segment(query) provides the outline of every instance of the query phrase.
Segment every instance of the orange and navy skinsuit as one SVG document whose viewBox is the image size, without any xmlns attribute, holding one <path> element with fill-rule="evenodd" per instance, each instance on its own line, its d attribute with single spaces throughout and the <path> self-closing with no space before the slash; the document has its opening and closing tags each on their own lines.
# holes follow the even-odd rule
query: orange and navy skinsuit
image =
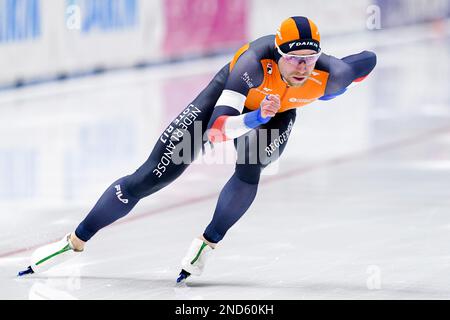
<svg viewBox="0 0 450 320">
<path fill-rule="evenodd" d="M 234 140 L 237 151 L 237 158 L 235 172 L 221 192 L 214 215 L 203 236 L 212 243 L 218 243 L 228 230 L 246 211 L 255 198 L 261 173 L 266 166 L 280 157 L 287 143 L 296 118 L 296 110 L 318 99 L 327 100 L 343 93 L 350 84 L 367 76 L 375 66 L 376 58 L 374 54 L 367 51 L 340 59 L 324 54 L 319 59 L 312 75 L 302 87 L 296 88 L 287 86 L 281 78 L 277 65 L 278 60 L 273 35 L 260 38 L 239 50 L 231 63 L 224 66 L 198 96 L 172 121 L 159 138 L 146 162 L 134 172 L 115 181 L 104 193 L 74 233 L 83 241 L 87 241 L 101 229 L 128 214 L 141 199 L 162 189 L 178 178 L 196 158 L 205 143 L 204 136 L 209 132 L 218 132 L 218 135 L 208 134 L 211 141 L 223 141 L 235 136 L 240 138 Z M 281 98 L 281 108 L 275 116 L 259 123 L 258 114 L 260 103 L 269 94 L 278 94 Z M 234 117 L 240 121 L 229 121 L 239 126 L 227 128 L 227 120 Z"/>
<path fill-rule="evenodd" d="M 279 113 L 302 107 L 319 99 L 324 100 L 329 100 L 345 92 L 349 85 L 362 80 L 372 71 L 376 63 L 376 57 L 374 53 L 366 51 L 340 59 L 323 53 L 316 64 L 315 68 L 310 77 L 302 87 L 290 87 L 284 82 L 278 69 L 277 61 L 279 57 L 275 49 L 273 34 L 258 39 L 242 47 L 235 55 L 229 66 L 229 75 L 223 92 L 216 105 L 215 110 L 208 127 L 211 131 L 209 138 L 213 143 L 235 138 L 252 129 L 261 123 L 246 120 L 243 116 L 241 123 L 234 121 L 233 125 L 227 125 L 230 116 L 235 116 L 251 111 L 258 110 L 263 99 L 269 94 L 279 94 L 281 101 L 281 106 Z"/>
</svg>

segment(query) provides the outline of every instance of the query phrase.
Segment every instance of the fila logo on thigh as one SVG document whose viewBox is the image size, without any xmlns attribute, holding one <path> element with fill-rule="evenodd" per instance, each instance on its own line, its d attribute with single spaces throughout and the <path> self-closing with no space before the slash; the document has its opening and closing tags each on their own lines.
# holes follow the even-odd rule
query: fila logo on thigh
<svg viewBox="0 0 450 320">
<path fill-rule="evenodd" d="M 121 198 L 123 197 L 123 193 L 122 193 L 120 185 L 116 185 L 115 188 L 117 192 L 116 193 L 117 197 L 122 203 L 127 204 L 128 204 L 129 200 L 127 199 Z"/>
</svg>

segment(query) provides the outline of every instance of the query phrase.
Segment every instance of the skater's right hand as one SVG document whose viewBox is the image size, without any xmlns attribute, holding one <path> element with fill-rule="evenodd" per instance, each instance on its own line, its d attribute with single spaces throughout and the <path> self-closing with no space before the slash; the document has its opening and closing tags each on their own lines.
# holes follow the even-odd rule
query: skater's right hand
<svg viewBox="0 0 450 320">
<path fill-rule="evenodd" d="M 267 95 L 266 97 L 261 103 L 260 107 L 261 111 L 261 115 L 263 118 L 272 117 L 277 113 L 281 106 L 280 98 L 279 95 Z"/>
</svg>

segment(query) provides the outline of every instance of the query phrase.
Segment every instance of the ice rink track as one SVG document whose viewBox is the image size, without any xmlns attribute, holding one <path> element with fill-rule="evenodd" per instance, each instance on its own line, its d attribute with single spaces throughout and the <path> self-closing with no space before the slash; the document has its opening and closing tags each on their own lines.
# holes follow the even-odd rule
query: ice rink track
<svg viewBox="0 0 450 320">
<path fill-rule="evenodd" d="M 280 161 L 263 175 L 256 200 L 247 213 L 230 231 L 214 253 L 201 278 L 193 278 L 183 287 L 175 287 L 180 261 L 193 238 L 201 233 L 210 220 L 219 192 L 233 172 L 233 162 L 210 164 L 234 155 L 231 143 L 217 147 L 215 156 L 210 151 L 198 160 L 173 184 L 141 202 L 130 215 L 98 233 L 80 257 L 44 274 L 23 279 L 16 279 L 16 272 L 26 266 L 32 249 L 60 238 L 77 226 L 107 186 L 117 178 L 132 172 L 145 160 L 165 126 L 192 100 L 218 69 L 231 58 L 226 56 L 137 70 L 129 70 L 0 92 L 0 299 L 446 299 L 450 298 L 450 123 L 450 77 L 448 24 L 406 28 L 323 40 L 323 51 L 340 57 L 367 49 L 378 54 L 378 68 L 364 81 L 333 101 L 314 103 L 300 110 L 288 145 Z"/>
</svg>

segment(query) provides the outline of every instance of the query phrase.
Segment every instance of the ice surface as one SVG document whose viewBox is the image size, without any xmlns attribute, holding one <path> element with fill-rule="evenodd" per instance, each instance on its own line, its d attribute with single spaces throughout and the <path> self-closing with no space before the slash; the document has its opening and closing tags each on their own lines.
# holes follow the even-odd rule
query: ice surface
<svg viewBox="0 0 450 320">
<path fill-rule="evenodd" d="M 355 40 L 350 53 L 338 41 L 329 43 L 327 53 L 349 54 L 366 49 L 378 52 L 378 66 L 370 77 L 344 95 L 329 102 L 318 102 L 299 111 L 292 135 L 281 161 L 264 175 L 256 200 L 248 212 L 229 232 L 210 259 L 202 277 L 192 278 L 184 288 L 175 285 L 181 259 L 193 238 L 201 233 L 210 220 L 218 194 L 233 171 L 233 163 L 209 165 L 197 160 L 174 184 L 141 202 L 129 216 L 97 234 L 80 257 L 45 274 L 17 280 L 16 273 L 27 265 L 32 248 L 57 239 L 75 228 L 107 186 L 117 178 L 134 171 L 147 157 L 161 131 L 195 96 L 229 57 L 217 58 L 137 71 L 115 72 L 95 77 L 37 86 L 0 94 L 0 291 L 0 299 L 446 299 L 450 296 L 448 274 L 450 267 L 450 93 L 449 38 L 445 36 L 431 40 L 424 48 L 414 41 L 386 45 L 379 41 Z M 219 154 L 234 150 L 229 143 L 218 150 Z M 428 65 L 431 51 L 436 65 Z M 215 159 L 209 153 L 205 159 Z"/>
</svg>

